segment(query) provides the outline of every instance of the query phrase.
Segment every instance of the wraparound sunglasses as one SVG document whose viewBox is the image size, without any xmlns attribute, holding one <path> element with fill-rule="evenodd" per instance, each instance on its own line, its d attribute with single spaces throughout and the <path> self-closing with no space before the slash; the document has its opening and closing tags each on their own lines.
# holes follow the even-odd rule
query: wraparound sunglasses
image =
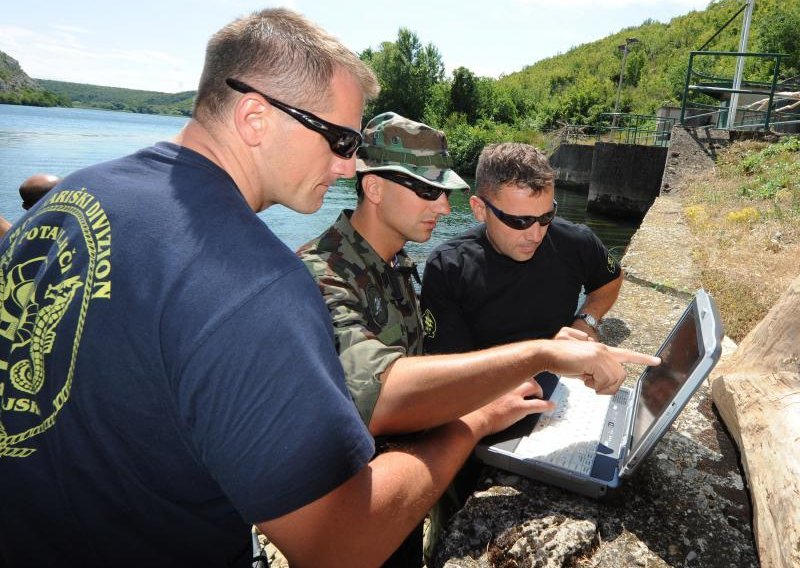
<svg viewBox="0 0 800 568">
<path fill-rule="evenodd" d="M 419 198 L 429 201 L 435 201 L 444 193 L 448 199 L 452 190 L 436 187 L 420 181 L 414 178 L 392 171 L 371 171 L 367 174 L 377 176 L 387 180 L 401 185 L 413 191 Z"/>
<path fill-rule="evenodd" d="M 497 218 L 506 225 L 511 228 L 517 230 L 524 230 L 529 228 L 535 223 L 539 223 L 540 226 L 546 226 L 551 223 L 556 214 L 558 205 L 556 200 L 553 200 L 553 209 L 539 216 L 528 216 L 507 214 L 494 206 L 486 198 L 479 196 L 481 200 L 485 203 Z"/>
<path fill-rule="evenodd" d="M 227 78 L 225 83 L 232 89 L 243 94 L 252 93 L 258 94 L 273 106 L 286 113 L 307 128 L 322 135 L 329 144 L 331 151 L 338 156 L 347 159 L 351 158 L 353 154 L 362 143 L 362 135 L 356 130 L 326 121 L 307 111 L 283 103 L 275 99 L 237 79 Z"/>
</svg>

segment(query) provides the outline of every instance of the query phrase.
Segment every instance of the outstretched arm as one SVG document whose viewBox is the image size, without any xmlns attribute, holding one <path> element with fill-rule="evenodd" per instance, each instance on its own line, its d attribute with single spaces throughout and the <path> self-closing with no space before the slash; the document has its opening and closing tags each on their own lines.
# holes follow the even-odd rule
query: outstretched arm
<svg viewBox="0 0 800 568">
<path fill-rule="evenodd" d="M 330 493 L 302 508 L 277 519 L 260 523 L 259 528 L 286 556 L 293 567 L 358 566 L 378 566 L 391 554 L 442 494 L 477 442 L 484 436 L 509 426 L 532 411 L 534 404 L 525 398 L 533 387 L 527 384 L 489 405 L 462 418 L 431 431 L 423 438 L 401 450 L 390 451 L 377 457 L 352 478 Z"/>
<path fill-rule="evenodd" d="M 466 354 L 413 357 L 401 357 L 383 373 L 381 391 L 369 427 L 372 434 L 379 435 L 416 431 L 446 423 L 486 404 L 542 371 L 550 371 L 557 374 L 580 377 L 600 394 L 614 394 L 625 379 L 626 372 L 620 363 L 659 364 L 657 358 L 593 342 L 567 339 L 563 340 L 534 340 L 515 343 Z M 535 401 L 537 413 L 550 408 L 545 401 Z"/>
</svg>

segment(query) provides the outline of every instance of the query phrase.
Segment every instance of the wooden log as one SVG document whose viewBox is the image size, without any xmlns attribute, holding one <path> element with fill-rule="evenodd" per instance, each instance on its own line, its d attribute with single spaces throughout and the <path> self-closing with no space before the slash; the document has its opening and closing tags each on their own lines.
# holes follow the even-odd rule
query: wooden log
<svg viewBox="0 0 800 568">
<path fill-rule="evenodd" d="M 734 353 L 719 364 L 711 378 L 713 400 L 739 448 L 753 504 L 753 525 L 760 562 L 763 568 L 779 567 L 794 568 L 800 566 L 800 277 L 798 277 L 759 324 L 749 333 Z"/>
</svg>

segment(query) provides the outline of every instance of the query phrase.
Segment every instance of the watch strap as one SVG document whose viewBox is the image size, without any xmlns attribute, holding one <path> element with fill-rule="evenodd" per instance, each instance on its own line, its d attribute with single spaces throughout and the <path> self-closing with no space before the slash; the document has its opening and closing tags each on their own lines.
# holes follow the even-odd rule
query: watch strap
<svg viewBox="0 0 800 568">
<path fill-rule="evenodd" d="M 577 319 L 581 319 L 594 330 L 597 330 L 598 324 L 599 323 L 595 317 L 590 314 L 585 312 L 581 312 L 574 317 Z"/>
</svg>

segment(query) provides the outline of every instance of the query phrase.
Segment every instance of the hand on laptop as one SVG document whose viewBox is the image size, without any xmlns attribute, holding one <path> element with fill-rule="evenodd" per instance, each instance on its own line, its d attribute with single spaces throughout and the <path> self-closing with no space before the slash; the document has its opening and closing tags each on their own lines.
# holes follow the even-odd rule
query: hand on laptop
<svg viewBox="0 0 800 568">
<path fill-rule="evenodd" d="M 503 430 L 530 414 L 546 412 L 555 408 L 555 403 L 541 399 L 543 392 L 541 387 L 536 380 L 532 379 L 523 383 L 511 391 L 480 408 L 464 418 L 473 418 L 481 422 L 483 426 L 483 435 L 488 435 Z"/>
<path fill-rule="evenodd" d="M 588 387 L 592 388 L 599 394 L 615 394 L 625 379 L 627 374 L 621 363 L 630 363 L 654 366 L 660 364 L 660 358 L 624 349 L 607 346 L 598 342 L 574 340 L 556 340 L 548 342 L 551 362 L 547 369 L 556 374 L 581 378 Z"/>
</svg>

